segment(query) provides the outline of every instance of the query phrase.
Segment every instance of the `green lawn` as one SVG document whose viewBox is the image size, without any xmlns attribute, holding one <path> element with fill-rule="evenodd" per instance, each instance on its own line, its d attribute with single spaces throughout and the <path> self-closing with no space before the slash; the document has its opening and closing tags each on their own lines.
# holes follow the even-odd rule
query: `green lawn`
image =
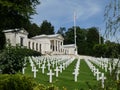
<svg viewBox="0 0 120 90">
<path fill-rule="evenodd" d="M 54 75 L 53 78 L 53 83 L 50 84 L 49 81 L 49 75 L 48 77 L 46 73 L 49 71 L 45 70 L 45 74 L 42 74 L 41 69 L 39 69 L 39 71 L 37 73 L 37 77 L 35 79 L 37 82 L 43 84 L 47 86 L 48 85 L 52 85 L 52 84 L 59 87 L 60 89 L 61 90 L 62 90 L 63 87 L 66 87 L 67 89 L 68 90 L 76 90 L 74 89 L 81 90 L 88 90 L 88 87 L 86 83 L 87 82 L 91 83 L 89 84 L 93 86 L 97 84 L 97 82 L 95 78 L 87 65 L 84 60 L 81 60 L 80 64 L 80 68 L 79 72 L 78 81 L 76 82 L 74 82 L 74 75 L 72 75 L 73 72 L 75 68 L 75 66 L 77 62 L 77 60 L 74 60 L 72 64 L 71 64 L 61 73 L 59 73 L 59 77 L 57 79 Z M 25 75 L 27 75 L 33 77 L 33 72 L 31 72 L 31 68 L 30 65 L 27 65 L 27 68 L 25 70 Z"/>
</svg>

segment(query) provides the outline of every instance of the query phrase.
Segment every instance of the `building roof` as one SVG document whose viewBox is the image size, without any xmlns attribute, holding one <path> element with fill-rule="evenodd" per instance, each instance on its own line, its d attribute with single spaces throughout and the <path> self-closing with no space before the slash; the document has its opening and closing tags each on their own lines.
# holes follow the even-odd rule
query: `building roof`
<svg viewBox="0 0 120 90">
<path fill-rule="evenodd" d="M 24 34 L 28 34 L 28 33 L 24 28 L 20 29 L 18 28 L 13 29 L 3 30 L 4 33 L 14 32 L 12 33 L 17 32 Z"/>
<path fill-rule="evenodd" d="M 58 34 L 49 35 L 41 34 L 43 35 L 39 35 L 32 37 L 32 39 L 36 39 L 45 38 L 59 38 L 64 39 L 62 35 Z"/>
<path fill-rule="evenodd" d="M 20 29 L 16 29 L 18 28 L 14 29 L 3 30 L 4 33 L 11 32 L 20 31 Z"/>
<path fill-rule="evenodd" d="M 66 44 L 68 45 L 63 45 L 64 48 L 71 48 L 69 47 L 75 48 L 75 44 Z"/>
</svg>

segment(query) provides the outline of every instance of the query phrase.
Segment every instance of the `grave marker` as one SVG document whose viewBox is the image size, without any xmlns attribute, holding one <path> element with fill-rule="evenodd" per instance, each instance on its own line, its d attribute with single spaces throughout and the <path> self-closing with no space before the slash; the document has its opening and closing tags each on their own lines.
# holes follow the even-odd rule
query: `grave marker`
<svg viewBox="0 0 120 90">
<path fill-rule="evenodd" d="M 52 76 L 55 74 L 51 72 L 53 71 L 51 69 L 49 73 L 46 74 L 50 76 L 49 78 L 49 82 L 52 83 Z"/>
<path fill-rule="evenodd" d="M 41 68 L 42 68 L 42 73 L 44 73 L 45 67 L 46 69 L 45 64 L 43 64 Z"/>
<path fill-rule="evenodd" d="M 58 77 L 58 72 L 60 71 L 58 67 L 55 67 L 57 68 L 53 71 L 56 71 L 56 77 Z"/>
<path fill-rule="evenodd" d="M 35 66 L 33 70 L 34 74 L 34 78 L 36 78 L 36 72 L 38 71 Z"/>
<path fill-rule="evenodd" d="M 77 69 L 75 69 L 74 73 L 73 71 L 74 77 L 74 81 L 77 82 L 77 77 L 79 73 Z"/>
<path fill-rule="evenodd" d="M 106 78 L 105 76 L 104 78 L 104 74 L 103 72 L 100 78 L 102 83 L 102 88 L 104 88 L 104 82 Z"/>
</svg>

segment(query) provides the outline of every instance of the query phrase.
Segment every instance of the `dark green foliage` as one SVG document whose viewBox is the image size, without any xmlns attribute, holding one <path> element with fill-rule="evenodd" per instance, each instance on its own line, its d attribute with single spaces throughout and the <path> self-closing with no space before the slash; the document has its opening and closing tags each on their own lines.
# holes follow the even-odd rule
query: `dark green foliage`
<svg viewBox="0 0 120 90">
<path fill-rule="evenodd" d="M 88 29 L 82 29 L 78 26 L 77 28 L 76 26 L 76 32 L 77 36 L 76 40 L 77 40 L 78 54 L 86 55 L 90 55 L 94 56 L 93 49 L 94 45 L 99 43 L 99 33 L 97 29 L 98 28 L 93 27 Z M 65 44 L 74 44 L 74 27 L 71 28 L 69 28 L 68 31 L 65 32 L 65 37 L 64 35 L 65 38 L 65 42 L 64 40 Z"/>
<path fill-rule="evenodd" d="M 51 34 L 54 34 L 54 26 L 52 26 L 52 24 L 46 20 L 44 21 L 43 22 L 40 27 L 41 32 L 39 33 L 49 35 Z"/>
<path fill-rule="evenodd" d="M 35 10 L 35 6 L 39 4 L 39 0 L 0 0 L 0 49 L 3 49 L 5 42 L 5 38 L 3 33 L 1 32 L 4 30 L 9 29 L 20 28 L 24 28 L 26 29 L 30 24 L 30 20 L 29 20 L 31 15 L 32 15 L 36 13 Z"/>
<path fill-rule="evenodd" d="M 29 50 L 24 48 L 18 47 L 20 46 L 13 47 L 9 45 L 8 45 L 3 51 L 0 55 L 0 68 L 2 71 L 2 73 L 13 74 L 17 73 L 17 72 L 21 71 L 24 63 L 24 57 L 27 56 L 40 56 L 41 54 L 32 50 Z"/>
<path fill-rule="evenodd" d="M 29 23 L 25 28 L 28 32 L 29 33 L 28 36 L 29 38 L 37 35 L 42 34 L 40 32 L 40 28 L 37 24 L 33 23 L 34 24 Z"/>
<path fill-rule="evenodd" d="M 5 48 L 1 54 L 0 57 L 0 68 L 2 71 L 2 73 L 14 74 L 15 73 L 22 69 L 24 61 L 24 52 L 22 52 L 22 50 L 18 47 L 14 47 L 8 46 L 10 47 Z"/>
<path fill-rule="evenodd" d="M 25 48 L 21 48 L 21 51 L 24 52 L 24 56 L 41 56 L 41 53 L 30 49 Z"/>
<path fill-rule="evenodd" d="M 46 85 L 36 83 L 34 79 L 30 77 L 19 74 L 10 74 L 12 75 L 8 74 L 10 75 L 6 74 L 0 74 L 0 90 L 59 90 L 58 87 L 57 87 L 53 85 L 49 86 L 44 86 Z"/>
<path fill-rule="evenodd" d="M 46 88 L 43 84 L 39 84 L 33 89 L 36 90 L 46 90 Z"/>
<path fill-rule="evenodd" d="M 64 27 L 60 27 L 60 28 L 57 32 L 57 34 L 60 34 L 64 37 L 65 36 L 66 28 Z"/>
<path fill-rule="evenodd" d="M 4 33 L 0 31 L 0 49 L 1 51 L 4 47 L 5 43 L 5 38 Z"/>
<path fill-rule="evenodd" d="M 96 44 L 93 49 L 94 51 L 94 55 L 97 57 L 102 57 L 100 56 L 104 57 L 113 58 L 118 58 L 118 56 L 120 53 L 120 44 L 115 43 L 111 42 L 107 42 L 104 44 Z"/>
<path fill-rule="evenodd" d="M 64 44 L 73 44 L 74 42 L 74 32 L 73 28 L 69 28 L 68 31 L 65 32 L 65 37 Z"/>
<path fill-rule="evenodd" d="M 0 74 L 0 90 L 34 90 L 34 88 L 36 84 L 34 80 L 32 78 L 18 74 L 11 75 L 5 74 Z"/>
</svg>

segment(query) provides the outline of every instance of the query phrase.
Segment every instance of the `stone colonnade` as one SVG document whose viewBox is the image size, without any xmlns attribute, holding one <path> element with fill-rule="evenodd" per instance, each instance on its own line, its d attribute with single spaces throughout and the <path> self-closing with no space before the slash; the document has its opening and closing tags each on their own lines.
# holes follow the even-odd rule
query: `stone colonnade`
<svg viewBox="0 0 120 90">
<path fill-rule="evenodd" d="M 28 44 L 27 48 L 30 49 L 40 52 L 41 52 L 41 43 L 38 42 L 33 40 L 28 39 Z"/>
<path fill-rule="evenodd" d="M 61 54 L 64 50 L 63 49 L 63 41 L 59 40 L 50 40 L 50 42 L 51 46 L 50 44 L 51 48 L 50 46 L 51 51 L 56 52 L 61 52 Z"/>
<path fill-rule="evenodd" d="M 63 47 L 63 41 L 57 40 L 50 40 L 50 45 L 48 45 L 48 48 L 50 46 L 50 52 L 52 52 L 54 54 L 68 54 L 68 50 Z M 42 43 L 38 42 L 34 40 L 28 39 L 28 40 L 27 44 L 28 42 L 27 48 L 30 49 L 43 53 L 45 51 L 42 51 Z"/>
</svg>

